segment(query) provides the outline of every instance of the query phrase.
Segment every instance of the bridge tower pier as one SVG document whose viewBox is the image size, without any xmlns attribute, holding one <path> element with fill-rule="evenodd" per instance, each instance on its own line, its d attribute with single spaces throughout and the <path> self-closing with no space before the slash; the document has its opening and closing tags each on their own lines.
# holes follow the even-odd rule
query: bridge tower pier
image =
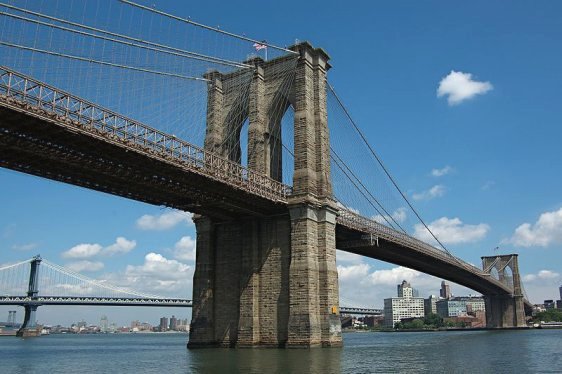
<svg viewBox="0 0 562 374">
<path fill-rule="evenodd" d="M 24 306 L 25 312 L 24 319 L 22 325 L 15 335 L 19 337 L 28 337 L 41 335 L 36 324 L 36 312 L 39 305 L 31 303 Z M 31 266 L 29 279 L 27 296 L 31 298 L 32 300 L 37 298 L 38 293 L 39 271 L 39 267 L 42 260 L 40 256 L 36 255 L 30 263 Z"/>
<path fill-rule="evenodd" d="M 207 126 L 205 149 L 240 163 L 239 132 L 245 120 L 249 119 L 248 138 L 248 167 L 281 181 L 281 118 L 291 104 L 294 109 L 294 154 L 293 191 L 286 212 L 267 217 L 240 217 L 235 220 L 221 220 L 205 216 L 196 216 L 197 246 L 196 265 L 193 283 L 193 314 L 188 347 L 301 347 L 342 345 L 337 273 L 335 258 L 335 229 L 337 209 L 332 196 L 326 102 L 326 72 L 330 67 L 327 53 L 305 42 L 292 47 L 298 56 L 286 56 L 266 62 L 258 58 L 251 60 L 255 67 L 247 83 L 240 79 L 241 71 L 225 74 L 209 72 Z M 238 140 L 233 143 L 230 135 L 237 132 Z M 287 69 L 295 69 L 291 74 L 279 74 Z"/>
<path fill-rule="evenodd" d="M 507 328 L 526 327 L 524 301 L 518 264 L 518 254 L 510 254 L 508 255 L 486 256 L 482 258 L 483 269 L 488 273 L 498 278 L 499 281 L 513 289 L 513 293 L 509 295 L 504 294 L 500 295 L 484 295 L 486 314 L 486 323 L 488 328 Z"/>
</svg>

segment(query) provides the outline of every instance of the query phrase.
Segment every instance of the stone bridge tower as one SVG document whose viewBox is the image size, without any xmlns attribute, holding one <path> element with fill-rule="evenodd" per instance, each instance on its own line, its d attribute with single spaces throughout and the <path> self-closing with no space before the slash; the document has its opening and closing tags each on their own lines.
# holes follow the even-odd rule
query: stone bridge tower
<svg viewBox="0 0 562 374">
<path fill-rule="evenodd" d="M 526 327 L 524 302 L 524 298 L 519 271 L 517 254 L 511 254 L 507 255 L 502 255 L 482 257 L 482 263 L 484 271 L 497 279 L 505 285 L 513 289 L 512 294 L 492 295 L 484 295 L 486 311 L 486 322 L 488 328 L 501 328 Z"/>
<path fill-rule="evenodd" d="M 294 110 L 294 151 L 293 191 L 285 214 L 268 217 L 241 217 L 235 221 L 222 221 L 204 216 L 196 217 L 197 251 L 193 290 L 194 303 L 189 347 L 220 346 L 232 347 L 253 346 L 287 347 L 300 346 L 341 346 L 342 342 L 339 315 L 338 281 L 335 258 L 335 228 L 337 209 L 333 199 L 330 169 L 330 155 L 326 100 L 326 73 L 330 67 L 328 53 L 305 42 L 291 47 L 299 55 L 282 57 L 266 62 L 258 58 L 251 61 L 255 66 L 247 85 L 238 77 L 243 71 L 224 74 L 213 72 L 205 74 L 209 82 L 205 149 L 240 163 L 239 132 L 234 142 L 227 137 L 248 118 L 248 167 L 280 181 L 282 176 L 280 123 L 284 113 L 291 104 Z M 284 65 L 293 64 L 294 74 L 279 74 Z M 285 93 L 281 87 L 290 87 Z"/>
</svg>

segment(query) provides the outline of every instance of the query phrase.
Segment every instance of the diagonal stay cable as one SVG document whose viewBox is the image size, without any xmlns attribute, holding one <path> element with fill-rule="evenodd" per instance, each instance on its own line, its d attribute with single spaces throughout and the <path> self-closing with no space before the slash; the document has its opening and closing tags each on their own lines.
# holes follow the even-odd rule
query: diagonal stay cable
<svg viewBox="0 0 562 374">
<path fill-rule="evenodd" d="M 125 69 L 147 73 L 177 78 L 181 79 L 208 82 L 206 78 L 194 77 L 172 73 L 142 68 L 127 65 L 112 63 L 108 62 L 74 55 L 66 54 L 45 50 L 22 45 L 0 41 L 0 45 L 41 53 L 54 56 L 77 60 L 97 64 Z"/>
<path fill-rule="evenodd" d="M 392 226 L 386 217 L 390 218 L 406 235 L 407 233 L 388 211 L 384 207 L 378 200 L 378 199 L 373 196 L 369 190 L 357 176 L 343 160 L 339 156 L 331 146 L 330 147 L 332 153 L 345 167 L 353 177 L 367 193 L 385 213 L 385 215 L 381 214 L 377 208 L 377 212 Z M 331 155 L 332 159 L 334 157 Z M 347 172 L 346 175 L 347 177 Z"/>
<path fill-rule="evenodd" d="M 189 58 L 206 61 L 219 64 L 242 68 L 243 67 L 253 67 L 253 66 L 221 58 L 181 49 L 158 43 L 152 42 L 122 34 L 116 33 L 79 23 L 66 20 L 61 18 L 50 16 L 45 14 L 32 11 L 1 2 L 0 1 L 0 6 L 20 12 L 64 24 L 107 35 L 118 38 L 159 48 L 185 55 Z M 16 18 L 15 15 L 11 15 L 7 12 L 6 15 Z"/>
<path fill-rule="evenodd" d="M 417 211 L 413 206 L 399 187 L 396 182 L 382 162 L 382 161 L 367 140 L 363 133 L 356 124 L 349 112 L 342 102 L 332 86 L 328 84 L 328 86 L 339 104 L 342 108 L 356 131 L 360 136 L 364 142 L 367 146 L 370 152 L 375 158 L 389 179 L 413 212 L 426 229 L 436 241 L 447 253 L 455 258 L 431 230 L 428 226 L 423 220 Z"/>
</svg>

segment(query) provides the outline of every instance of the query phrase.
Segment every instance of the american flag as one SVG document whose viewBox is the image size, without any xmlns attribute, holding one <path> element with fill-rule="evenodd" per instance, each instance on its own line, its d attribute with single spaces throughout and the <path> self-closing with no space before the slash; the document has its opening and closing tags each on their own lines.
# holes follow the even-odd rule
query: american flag
<svg viewBox="0 0 562 374">
<path fill-rule="evenodd" d="M 256 50 L 257 51 L 261 50 L 262 49 L 267 49 L 267 45 L 262 44 L 258 43 L 254 43 L 253 46 Z"/>
</svg>

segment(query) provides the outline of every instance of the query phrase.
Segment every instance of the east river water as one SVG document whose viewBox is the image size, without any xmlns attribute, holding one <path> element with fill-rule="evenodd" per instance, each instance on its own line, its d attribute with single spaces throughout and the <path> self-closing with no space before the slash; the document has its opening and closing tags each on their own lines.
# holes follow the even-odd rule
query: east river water
<svg viewBox="0 0 562 374">
<path fill-rule="evenodd" d="M 562 330 L 528 330 L 524 331 L 422 332 L 384 333 L 344 333 L 344 349 L 216 349 L 186 350 L 187 335 L 180 334 L 51 335 L 39 338 L 23 339 L 12 337 L 0 337 L 0 373 L 97 373 L 160 373 L 164 374 L 183 373 L 337 373 L 562 373 Z"/>
</svg>

